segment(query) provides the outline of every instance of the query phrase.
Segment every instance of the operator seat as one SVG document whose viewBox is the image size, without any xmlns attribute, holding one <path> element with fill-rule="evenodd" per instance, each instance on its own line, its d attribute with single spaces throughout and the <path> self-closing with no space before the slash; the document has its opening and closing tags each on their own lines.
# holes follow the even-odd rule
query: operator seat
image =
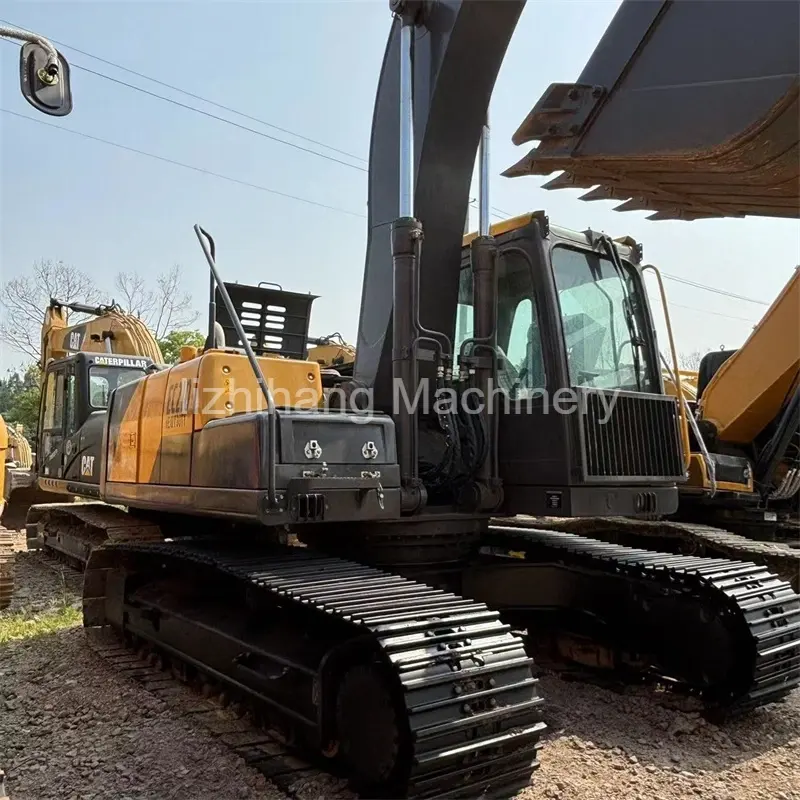
<svg viewBox="0 0 800 800">
<path fill-rule="evenodd" d="M 697 392 L 697 400 L 700 400 L 708 384 L 723 364 L 738 351 L 734 350 L 722 350 L 710 352 L 703 356 L 698 367 Z"/>
</svg>

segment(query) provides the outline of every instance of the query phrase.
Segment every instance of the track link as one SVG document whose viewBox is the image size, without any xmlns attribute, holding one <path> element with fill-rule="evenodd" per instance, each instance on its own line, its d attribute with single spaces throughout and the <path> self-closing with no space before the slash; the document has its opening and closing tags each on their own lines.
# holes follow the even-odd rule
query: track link
<svg viewBox="0 0 800 800">
<path fill-rule="evenodd" d="M 669 520 L 640 520 L 621 517 L 595 518 L 527 518 L 522 516 L 497 521 L 504 526 L 534 527 L 592 536 L 602 540 L 634 547 L 638 546 L 651 547 L 668 552 L 678 551 L 682 554 L 743 560 L 765 566 L 792 585 L 794 591 L 800 593 L 800 551 L 782 543 L 759 541 L 707 525 Z"/>
<path fill-rule="evenodd" d="M 304 742 L 310 726 L 322 752 L 353 776 L 357 788 L 398 797 L 508 797 L 529 784 L 545 725 L 541 720 L 541 699 L 522 640 L 485 605 L 377 569 L 299 548 L 232 548 L 230 540 L 190 542 L 108 544 L 93 551 L 85 574 L 84 611 L 86 625 L 109 624 L 143 639 L 277 713 L 284 727 L 294 717 L 293 737 L 305 724 Z M 265 627 L 280 608 L 297 640 L 290 641 L 284 628 L 269 647 L 252 627 L 254 616 L 238 628 L 248 609 L 229 600 L 236 596 L 259 608 L 255 618 Z M 205 618 L 192 601 L 165 600 L 189 574 L 215 599 L 211 617 Z M 195 614 L 206 638 L 200 651 L 187 644 L 191 622 L 177 622 Z M 157 575 L 158 585 L 145 586 L 137 576 Z M 220 654 L 236 638 L 232 660 Z M 281 683 L 294 691 L 280 694 Z M 308 642 L 300 634 L 313 629 Z M 315 644 L 323 649 L 309 656 Z"/>
<path fill-rule="evenodd" d="M 534 563 L 558 562 L 567 569 L 581 572 L 588 577 L 593 574 L 628 578 L 634 594 L 638 583 L 645 581 L 663 597 L 696 599 L 701 615 L 719 615 L 734 645 L 731 649 L 739 658 L 723 682 L 699 687 L 699 694 L 731 713 L 741 712 L 781 699 L 800 684 L 800 598 L 788 583 L 761 566 L 746 562 L 659 553 L 617 545 L 564 532 L 506 527 L 491 527 L 488 542 L 493 548 L 513 552 Z M 692 641 L 685 641 L 684 647 L 692 648 Z"/>
<path fill-rule="evenodd" d="M 356 795 L 346 789 L 343 781 L 314 767 L 291 752 L 280 738 L 259 727 L 244 707 L 230 702 L 223 688 L 206 679 L 187 682 L 178 664 L 172 664 L 144 643 L 125 639 L 116 632 L 109 630 L 87 630 L 89 647 L 117 674 L 133 681 L 166 705 L 174 717 L 186 719 L 190 724 L 199 726 L 290 797 L 304 796 L 296 790 L 311 780 L 316 787 L 324 787 L 325 800 L 352 800 Z"/>
<path fill-rule="evenodd" d="M 144 541 L 161 541 L 164 537 L 159 526 L 151 522 L 137 518 L 135 514 L 102 502 L 47 503 L 34 506 L 29 510 L 27 527 L 30 548 L 34 540 L 46 552 L 82 571 L 88 561 L 92 549 L 107 542 Z"/>
<path fill-rule="evenodd" d="M 14 566 L 15 554 L 13 548 L 13 534 L 4 528 L 0 528 L 0 610 L 10 607 L 14 590 Z"/>
</svg>

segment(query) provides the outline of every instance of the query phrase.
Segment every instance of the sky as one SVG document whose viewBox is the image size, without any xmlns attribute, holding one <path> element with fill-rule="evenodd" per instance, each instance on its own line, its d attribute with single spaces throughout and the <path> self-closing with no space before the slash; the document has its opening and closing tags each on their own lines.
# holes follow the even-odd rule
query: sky
<svg viewBox="0 0 800 800">
<path fill-rule="evenodd" d="M 215 236 L 223 277 L 245 283 L 277 280 L 287 289 L 320 295 L 312 310 L 311 335 L 340 331 L 352 343 L 356 338 L 366 239 L 366 160 L 375 91 L 391 19 L 386 0 L 327 2 L 3 2 L 0 19 L 56 39 L 72 66 L 74 110 L 67 118 L 48 118 L 31 109 L 18 91 L 18 48 L 0 40 L 0 108 L 42 121 L 343 210 L 326 209 L 139 155 L 0 112 L 0 277 L 5 281 L 24 273 L 39 259 L 59 259 L 83 269 L 111 293 L 113 274 L 124 270 L 152 276 L 178 262 L 202 320 L 207 297 L 207 269 L 191 227 L 198 221 Z M 547 178 L 504 178 L 499 175 L 530 148 L 512 146 L 511 135 L 551 82 L 574 82 L 619 5 L 618 0 L 528 0 L 497 81 L 492 102 L 491 205 L 510 215 L 543 208 L 559 226 L 632 236 L 644 245 L 645 259 L 671 274 L 770 303 L 800 262 L 800 237 L 796 221 L 765 219 L 652 222 L 641 212 L 614 212 L 614 202 L 582 202 L 579 191 L 540 189 Z M 685 352 L 740 346 L 767 307 L 667 281 L 678 350 Z M 77 53 L 72 48 L 83 50 L 356 156 L 351 158 L 220 110 Z M 78 69 L 88 68 L 347 162 L 348 167 L 176 106 Z M 23 360 L 3 347 L 0 370 Z"/>
</svg>

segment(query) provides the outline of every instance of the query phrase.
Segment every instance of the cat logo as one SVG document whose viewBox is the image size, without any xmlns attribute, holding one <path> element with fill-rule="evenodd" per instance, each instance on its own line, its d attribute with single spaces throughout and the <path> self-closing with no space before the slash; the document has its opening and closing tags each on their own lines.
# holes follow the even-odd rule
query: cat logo
<svg viewBox="0 0 800 800">
<path fill-rule="evenodd" d="M 93 473 L 94 466 L 95 456 L 81 456 L 81 475 L 87 477 L 91 477 Z"/>
<path fill-rule="evenodd" d="M 75 350 L 79 350 L 81 345 L 81 340 L 82 338 L 81 331 L 72 331 L 69 336 L 69 340 L 68 349 Z"/>
</svg>

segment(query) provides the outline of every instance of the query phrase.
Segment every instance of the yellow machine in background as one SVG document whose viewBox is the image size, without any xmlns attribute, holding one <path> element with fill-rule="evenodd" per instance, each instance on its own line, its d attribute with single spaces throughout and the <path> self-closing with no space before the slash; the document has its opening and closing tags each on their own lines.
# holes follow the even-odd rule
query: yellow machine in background
<svg viewBox="0 0 800 800">
<path fill-rule="evenodd" d="M 36 500 L 37 495 L 32 468 L 32 454 L 30 446 L 23 434 L 21 424 L 10 428 L 0 415 L 0 456 L 3 462 L 3 467 L 0 471 L 0 518 L 3 524 L 0 528 L 0 610 L 9 606 L 13 593 L 14 564 L 13 531 L 20 521 L 24 522 L 26 508 Z"/>
<path fill-rule="evenodd" d="M 691 401 L 696 399 L 698 372 L 694 370 L 679 370 L 678 374 L 681 387 L 684 398 Z M 677 396 L 677 390 L 672 371 L 664 369 L 662 373 L 665 391 L 672 396 Z"/>
<path fill-rule="evenodd" d="M 711 352 L 704 357 L 699 367 L 694 409 L 697 425 L 692 438 L 698 449 L 692 453 L 688 486 L 683 490 L 687 501 L 698 500 L 705 511 L 724 512 L 731 520 L 742 507 L 750 507 L 752 521 L 776 522 L 783 512 L 790 513 L 800 492 L 800 435 L 798 428 L 800 401 L 800 335 L 797 328 L 800 315 L 800 269 L 795 272 L 739 350 Z"/>
<path fill-rule="evenodd" d="M 47 501 L 52 496 L 38 489 L 33 468 L 33 455 L 30 445 L 24 435 L 22 426 L 18 424 L 11 429 L 0 415 L 0 454 L 3 460 L 3 468 L 0 474 L 0 521 L 5 528 L 15 530 L 24 526 L 27 509 L 34 503 Z"/>
<path fill-rule="evenodd" d="M 356 349 L 342 338 L 341 334 L 336 333 L 329 336 L 310 340 L 311 346 L 308 351 L 308 360 L 318 363 L 324 369 L 335 369 L 342 375 L 351 375 L 355 359 Z"/>
<path fill-rule="evenodd" d="M 13 429 L 9 429 L 6 424 L 7 434 L 7 450 L 5 458 L 6 463 L 13 462 L 19 467 L 31 469 L 33 462 L 33 454 L 29 443 L 24 435 L 24 430 L 22 424 L 16 424 Z M 4 447 L 0 438 L 0 448 Z"/>
<path fill-rule="evenodd" d="M 116 304 L 93 306 L 76 303 L 62 303 L 53 298 L 46 310 L 41 335 L 41 364 L 42 370 L 50 360 L 62 358 L 74 352 L 92 352 L 122 355 L 135 355 L 147 358 L 158 364 L 163 363 L 163 357 L 157 341 L 142 320 L 134 315 L 125 312 Z M 69 325 L 69 311 L 93 315 L 89 320 L 73 325 Z"/>
<path fill-rule="evenodd" d="M 88 467 L 97 455 L 87 449 L 83 437 L 85 421 L 94 427 L 102 424 L 98 417 L 106 409 L 111 389 L 127 375 L 132 378 L 142 374 L 139 363 L 150 365 L 163 363 L 163 357 L 156 339 L 139 318 L 125 312 L 116 304 L 93 306 L 77 303 L 64 303 L 52 298 L 45 312 L 41 332 L 42 396 L 37 434 L 37 460 L 30 460 L 25 470 L 16 469 L 12 474 L 13 500 L 13 522 L 4 522 L 10 527 L 26 527 L 32 532 L 44 512 L 59 507 L 64 501 L 71 505 L 85 483 L 96 484 Z M 91 315 L 88 319 L 70 325 L 70 312 Z M 91 367 L 87 367 L 86 355 L 97 354 Z M 130 365 L 121 364 L 129 356 Z M 66 480 L 73 472 L 75 480 Z"/>
<path fill-rule="evenodd" d="M 800 268 L 796 268 L 790 279 L 742 346 L 737 351 L 723 351 L 706 356 L 700 366 L 698 382 L 698 417 L 706 426 L 709 436 L 720 442 L 747 445 L 755 441 L 774 420 L 789 398 L 797 391 L 800 372 Z"/>
</svg>

